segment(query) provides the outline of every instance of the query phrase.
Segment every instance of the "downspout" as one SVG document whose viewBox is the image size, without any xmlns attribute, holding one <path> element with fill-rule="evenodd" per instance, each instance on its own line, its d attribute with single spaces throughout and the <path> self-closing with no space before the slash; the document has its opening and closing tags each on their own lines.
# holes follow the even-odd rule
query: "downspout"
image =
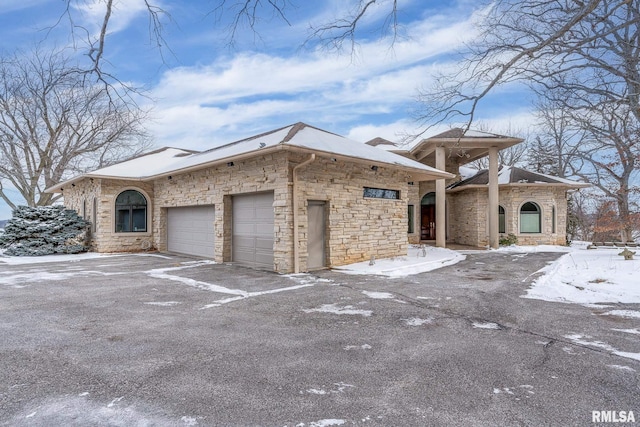
<svg viewBox="0 0 640 427">
<path fill-rule="evenodd" d="M 299 263 L 299 243 L 298 220 L 298 206 L 299 206 L 297 190 L 297 170 L 309 164 L 315 160 L 316 156 L 315 154 L 311 154 L 309 158 L 293 168 L 292 184 L 293 202 L 293 243 L 294 265 L 294 273 L 299 273 L 300 268 Z"/>
</svg>

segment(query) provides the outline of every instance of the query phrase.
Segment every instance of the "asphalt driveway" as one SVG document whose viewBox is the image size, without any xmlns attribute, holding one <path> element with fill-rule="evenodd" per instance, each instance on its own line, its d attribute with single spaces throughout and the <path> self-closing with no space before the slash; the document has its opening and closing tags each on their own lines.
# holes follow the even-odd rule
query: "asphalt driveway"
<svg viewBox="0 0 640 427">
<path fill-rule="evenodd" d="M 592 411 L 632 411 L 640 423 L 640 362 L 632 357 L 640 351 L 640 319 L 603 316 L 604 308 L 546 302 L 521 298 L 538 269 L 560 255 L 556 253 L 520 254 L 491 252 L 469 254 L 465 262 L 423 274 L 395 279 L 323 271 L 309 275 L 285 276 L 176 256 L 152 255 L 116 256 L 53 264 L 0 266 L 0 426 L 327 426 L 336 425 L 397 426 L 592 425 Z M 639 305 L 615 306 L 621 309 L 640 310 Z"/>
</svg>

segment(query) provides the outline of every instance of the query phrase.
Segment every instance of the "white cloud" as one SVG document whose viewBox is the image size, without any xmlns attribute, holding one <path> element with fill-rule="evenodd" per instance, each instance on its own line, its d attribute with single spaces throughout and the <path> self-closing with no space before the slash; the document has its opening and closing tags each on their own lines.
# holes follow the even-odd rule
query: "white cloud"
<svg viewBox="0 0 640 427">
<path fill-rule="evenodd" d="M 125 30 L 139 15 L 147 13 L 147 8 L 144 1 L 137 0 L 118 0 L 114 1 L 108 29 L 109 33 L 119 32 Z M 98 34 L 103 22 L 106 11 L 106 3 L 101 0 L 93 0 L 85 2 L 71 2 L 72 8 L 80 13 L 86 21 L 84 24 L 94 35 Z M 158 2 L 153 3 L 159 6 Z"/>
<path fill-rule="evenodd" d="M 337 131 L 349 122 L 357 122 L 374 115 L 378 122 L 395 122 L 408 115 L 408 106 L 412 103 L 418 87 L 430 85 L 430 78 L 438 68 L 450 66 L 447 61 L 433 62 L 458 47 L 462 40 L 461 35 L 468 37 L 473 34 L 467 22 L 435 21 L 431 19 L 413 23 L 411 31 L 416 37 L 398 41 L 390 51 L 388 42 L 383 41 L 361 44 L 357 60 L 349 55 L 340 55 L 317 51 L 288 57 L 265 53 L 243 52 L 233 56 L 222 57 L 212 64 L 175 68 L 166 72 L 152 94 L 158 100 L 156 111 L 157 121 L 153 127 L 159 145 L 171 145 L 199 149 L 251 135 L 250 129 L 265 130 L 299 121 L 322 126 L 329 124 L 328 130 Z M 393 131 L 402 132 L 405 127 Z"/>
<path fill-rule="evenodd" d="M 0 10 L 0 15 L 7 13 L 29 8 L 43 4 L 49 0 L 3 0 L 1 9 Z"/>
</svg>

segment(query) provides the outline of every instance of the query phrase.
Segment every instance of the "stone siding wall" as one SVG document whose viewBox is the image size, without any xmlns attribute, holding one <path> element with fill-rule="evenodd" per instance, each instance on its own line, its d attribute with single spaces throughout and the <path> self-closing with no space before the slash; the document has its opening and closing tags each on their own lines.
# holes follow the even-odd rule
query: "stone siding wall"
<svg viewBox="0 0 640 427">
<path fill-rule="evenodd" d="M 64 191 L 70 207 L 82 212 L 82 201 L 86 198 L 88 207 L 92 208 L 92 197 L 96 198 L 98 209 L 93 249 L 100 252 L 141 251 L 151 249 L 167 251 L 167 210 L 172 207 L 215 205 L 215 259 L 218 263 L 231 261 L 232 229 L 232 200 L 235 195 L 272 191 L 274 195 L 274 271 L 286 273 L 294 270 L 293 224 L 293 167 L 308 159 L 309 155 L 282 151 L 245 160 L 235 161 L 233 166 L 223 165 L 159 178 L 151 182 L 97 179 L 82 181 Z M 406 173 L 382 167 L 374 171 L 366 164 L 317 157 L 313 162 L 298 170 L 298 181 L 300 270 L 307 271 L 307 205 L 309 200 L 321 200 L 327 202 L 326 241 L 326 266 L 338 266 L 354 262 L 405 255 L 407 250 L 408 204 L 411 199 L 415 207 L 415 233 L 412 237 L 416 242 L 419 237 L 421 184 L 408 185 Z M 136 190 L 147 196 L 148 228 L 147 232 L 115 233 L 115 197 L 127 188 Z M 382 188 L 400 191 L 400 200 L 364 198 L 364 187 Z"/>
<path fill-rule="evenodd" d="M 109 180 L 103 179 L 102 182 L 101 196 L 99 200 L 98 215 L 98 230 L 95 235 L 96 237 L 96 250 L 99 252 L 136 252 L 154 249 L 153 241 L 152 218 L 154 194 L 152 183 L 144 182 L 120 180 Z M 134 190 L 143 194 L 147 200 L 147 232 L 140 232 L 117 233 L 115 221 L 115 202 L 118 195 L 122 192 L 128 190 Z"/>
<path fill-rule="evenodd" d="M 135 252 L 153 249 L 152 215 L 153 203 L 153 185 L 147 182 L 120 180 L 92 179 L 82 179 L 74 185 L 65 187 L 63 193 L 66 206 L 77 211 L 82 217 L 84 200 L 87 204 L 87 219 L 93 222 L 91 243 L 92 249 L 98 252 Z M 124 190 L 135 190 L 144 194 L 147 200 L 147 232 L 115 233 L 115 199 Z M 97 213 L 93 215 L 93 198 L 96 199 Z"/>
<path fill-rule="evenodd" d="M 536 245 L 545 244 L 562 245 L 566 243 L 566 218 L 567 212 L 566 189 L 560 187 L 542 186 L 512 186 L 499 188 L 499 203 L 505 210 L 505 233 L 500 233 L 501 238 L 513 233 L 518 239 L 518 244 L 525 245 Z M 451 228 L 450 241 L 456 243 L 482 247 L 489 244 L 488 228 L 488 189 L 473 188 L 466 190 L 449 194 L 450 206 L 455 206 L 455 215 L 451 218 Z M 542 212 L 542 233 L 520 233 L 520 207 L 527 202 L 534 202 L 539 206 Z M 555 232 L 553 232 L 553 209 L 555 205 L 556 221 Z"/>
<path fill-rule="evenodd" d="M 481 239 L 480 235 L 483 234 L 486 226 L 487 197 L 488 197 L 487 191 L 483 191 L 475 189 L 470 189 L 466 191 L 457 193 L 449 193 L 447 196 L 448 206 L 449 232 L 448 236 L 450 242 L 460 244 L 474 246 L 480 246 Z"/>
<path fill-rule="evenodd" d="M 92 223 L 90 235 L 90 245 L 93 251 L 96 249 L 95 241 L 96 243 L 95 234 L 101 228 L 98 226 L 100 207 L 101 187 L 99 179 L 89 180 L 91 179 L 84 179 L 75 183 L 74 187 L 70 185 L 63 191 L 63 202 L 65 207 L 69 209 L 74 210 L 81 216 Z M 94 206 L 98 207 L 94 213 Z"/>
<path fill-rule="evenodd" d="M 565 188 L 548 186 L 514 186 L 507 189 L 500 189 L 500 203 L 505 209 L 506 234 L 513 233 L 518 237 L 518 244 L 527 245 L 538 245 L 543 244 L 562 245 L 566 244 L 567 195 Z M 527 202 L 534 202 L 542 209 L 542 233 L 520 233 L 520 217 L 519 212 L 522 205 Z M 555 223 L 555 232 L 553 232 L 553 209 L 554 205 L 556 218 Z"/>
<path fill-rule="evenodd" d="M 302 271 L 306 271 L 307 259 L 307 230 L 308 226 L 307 205 L 309 200 L 320 200 L 328 203 L 328 228 L 326 232 L 326 241 L 328 268 L 366 260 L 406 255 L 407 251 L 407 206 L 410 192 L 405 173 L 380 167 L 374 172 L 369 165 L 341 161 L 333 162 L 328 159 L 318 158 L 314 162 L 299 170 L 299 213 L 300 265 Z M 400 191 L 400 200 L 389 199 L 364 198 L 364 187 L 382 188 Z M 301 162 L 303 158 L 294 159 L 294 164 Z"/>
<path fill-rule="evenodd" d="M 274 191 L 274 270 L 280 272 L 290 272 L 293 265 L 291 227 L 291 208 L 289 204 L 289 178 L 287 152 L 275 153 L 235 162 L 233 166 L 222 165 L 187 173 L 171 175 L 171 179 L 163 178 L 154 181 L 155 191 L 155 206 L 153 211 L 154 243 L 160 251 L 167 251 L 167 209 L 171 207 L 206 205 L 215 205 L 215 262 L 231 262 L 232 226 L 232 196 L 236 195 L 270 191 Z"/>
</svg>

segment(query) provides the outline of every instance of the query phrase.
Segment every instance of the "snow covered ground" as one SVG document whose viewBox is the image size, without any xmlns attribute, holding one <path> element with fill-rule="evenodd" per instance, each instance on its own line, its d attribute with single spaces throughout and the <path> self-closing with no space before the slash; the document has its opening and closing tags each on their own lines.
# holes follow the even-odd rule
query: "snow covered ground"
<svg viewBox="0 0 640 427">
<path fill-rule="evenodd" d="M 535 246 L 517 246 L 503 247 L 492 252 L 527 253 L 538 252 L 566 252 L 562 256 L 539 271 L 540 275 L 523 297 L 558 302 L 584 304 L 609 303 L 640 303 L 640 252 L 634 260 L 625 260 L 618 254 L 622 249 L 606 248 L 587 250 L 585 242 L 576 242 L 571 247 L 543 245 Z M 367 274 L 400 277 L 426 272 L 446 266 L 455 264 L 465 259 L 467 255 L 449 249 L 411 245 L 406 256 L 362 262 L 335 268 L 336 271 L 348 274 Z M 0 263 L 16 265 L 52 262 L 69 262 L 114 255 L 104 255 L 92 253 L 73 255 L 54 255 L 38 257 L 4 257 L 0 253 Z M 470 254 L 475 251 L 462 251 Z"/>
<path fill-rule="evenodd" d="M 559 302 L 585 304 L 608 303 L 640 303 L 640 254 L 633 260 L 626 260 L 620 255 L 621 249 L 615 248 L 589 250 L 577 248 L 571 248 L 572 250 L 544 268 L 540 272 L 544 274 L 536 279 L 524 297 Z"/>
<path fill-rule="evenodd" d="M 411 245 L 406 256 L 383 259 L 377 259 L 348 265 L 334 268 L 335 271 L 351 274 L 365 274 L 381 275 L 391 277 L 399 277 L 426 272 L 446 266 L 455 264 L 465 259 L 466 256 L 458 252 L 447 249 L 428 246 L 421 246 Z"/>
</svg>

